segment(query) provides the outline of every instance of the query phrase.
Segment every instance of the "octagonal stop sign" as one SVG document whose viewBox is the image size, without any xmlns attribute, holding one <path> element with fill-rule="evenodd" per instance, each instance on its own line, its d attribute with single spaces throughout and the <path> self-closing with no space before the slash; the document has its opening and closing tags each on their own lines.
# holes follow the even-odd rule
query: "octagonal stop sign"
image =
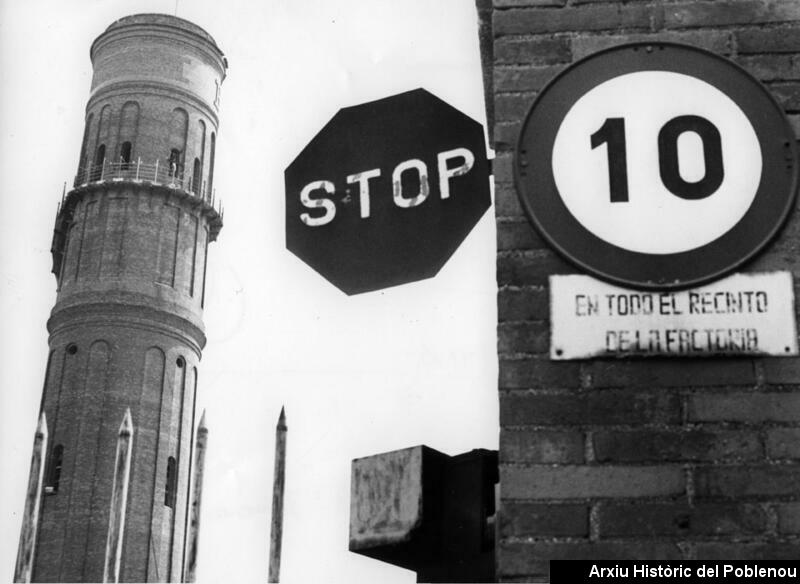
<svg viewBox="0 0 800 584">
<path fill-rule="evenodd" d="M 482 126 L 424 89 L 415 90 L 340 110 L 285 170 L 287 248 L 347 294 L 358 294 L 435 276 L 490 205 L 489 174 Z"/>
</svg>

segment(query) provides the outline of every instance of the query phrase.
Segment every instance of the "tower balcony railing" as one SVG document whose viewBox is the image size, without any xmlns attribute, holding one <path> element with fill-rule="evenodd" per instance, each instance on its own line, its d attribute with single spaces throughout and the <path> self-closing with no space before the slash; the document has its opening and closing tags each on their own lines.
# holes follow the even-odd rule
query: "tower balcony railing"
<svg viewBox="0 0 800 584">
<path fill-rule="evenodd" d="M 130 162 L 111 162 L 104 160 L 102 164 L 92 165 L 80 168 L 74 180 L 74 187 L 81 187 L 97 183 L 129 181 L 139 183 L 146 183 L 163 186 L 183 191 L 199 198 L 213 207 L 215 202 L 215 189 L 208 194 L 206 182 L 191 175 L 185 176 L 182 170 L 168 163 L 163 163 L 157 160 L 153 163 L 145 163 L 139 160 Z"/>
<path fill-rule="evenodd" d="M 107 184 L 117 182 L 129 182 L 162 186 L 179 191 L 185 196 L 197 198 L 210 207 L 211 214 L 209 236 L 211 241 L 215 240 L 221 228 L 224 217 L 224 208 L 221 201 L 217 200 L 215 188 L 208 194 L 205 181 L 195 181 L 193 176 L 185 177 L 180 169 L 171 164 L 163 164 L 158 160 L 152 164 L 144 163 L 139 159 L 134 162 L 124 162 L 113 163 L 105 160 L 100 164 L 79 169 L 72 186 L 77 189 L 94 184 Z M 63 186 L 61 199 L 57 206 L 53 240 L 51 251 L 53 258 L 53 272 L 58 278 L 66 242 L 66 237 L 76 202 L 79 198 L 74 190 L 67 194 L 66 181 Z"/>
</svg>

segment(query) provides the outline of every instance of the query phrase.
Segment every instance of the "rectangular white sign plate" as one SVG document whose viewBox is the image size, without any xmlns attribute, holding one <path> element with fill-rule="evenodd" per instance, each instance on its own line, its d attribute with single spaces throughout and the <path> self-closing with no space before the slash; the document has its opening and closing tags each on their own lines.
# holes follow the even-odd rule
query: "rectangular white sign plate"
<svg viewBox="0 0 800 584">
<path fill-rule="evenodd" d="M 550 275 L 551 340 L 550 355 L 553 360 L 581 359 L 595 357 L 751 355 L 798 356 L 792 273 L 782 271 L 756 274 L 736 274 L 703 287 L 679 291 L 646 291 L 625 289 L 582 275 Z"/>
</svg>

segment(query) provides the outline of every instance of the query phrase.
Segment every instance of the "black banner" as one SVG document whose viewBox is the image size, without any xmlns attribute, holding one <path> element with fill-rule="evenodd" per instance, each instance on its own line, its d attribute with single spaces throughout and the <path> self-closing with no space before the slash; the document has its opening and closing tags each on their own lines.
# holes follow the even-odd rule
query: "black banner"
<svg viewBox="0 0 800 584">
<path fill-rule="evenodd" d="M 667 561 L 575 561 L 558 560 L 550 562 L 550 580 L 552 584 L 621 584 L 625 583 L 670 584 L 686 584 L 781 583 L 798 582 L 798 572 L 800 572 L 800 561 L 716 561 L 704 560 Z"/>
</svg>

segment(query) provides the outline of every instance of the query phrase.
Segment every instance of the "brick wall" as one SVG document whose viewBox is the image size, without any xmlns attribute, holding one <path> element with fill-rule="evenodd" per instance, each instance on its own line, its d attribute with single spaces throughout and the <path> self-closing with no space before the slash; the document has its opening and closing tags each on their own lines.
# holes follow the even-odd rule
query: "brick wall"
<svg viewBox="0 0 800 584">
<path fill-rule="evenodd" d="M 602 48 L 630 41 L 667 40 L 698 46 L 731 58 L 764 82 L 785 110 L 800 138 L 800 3 L 796 0 L 638 1 L 568 0 L 493 0 L 493 89 L 497 238 L 501 504 L 499 514 L 498 577 L 510 582 L 546 576 L 550 559 L 795 559 L 800 557 L 800 358 L 727 358 L 549 361 L 548 275 L 578 273 L 539 239 L 522 211 L 513 185 L 513 148 L 523 119 L 537 93 L 553 76 L 573 62 Z M 788 270 L 794 273 L 796 295 L 800 289 L 800 219 L 795 211 L 779 238 L 742 271 Z"/>
</svg>

